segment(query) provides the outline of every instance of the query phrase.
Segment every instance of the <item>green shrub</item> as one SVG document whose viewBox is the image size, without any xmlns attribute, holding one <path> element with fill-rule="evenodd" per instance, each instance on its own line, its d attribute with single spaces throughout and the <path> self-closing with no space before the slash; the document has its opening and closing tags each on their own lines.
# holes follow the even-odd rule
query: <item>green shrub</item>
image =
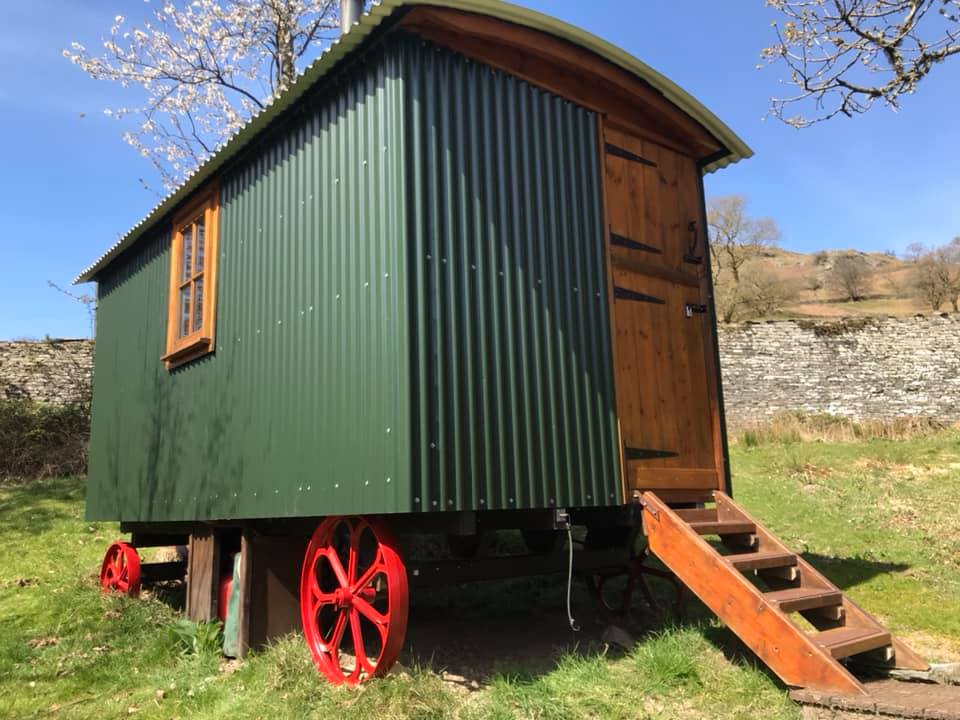
<svg viewBox="0 0 960 720">
<path fill-rule="evenodd" d="M 180 619 L 173 623 L 169 629 L 174 644 L 183 655 L 193 654 L 210 656 L 219 655 L 221 651 L 223 642 L 222 628 L 220 622 L 205 622 L 195 623 L 184 619 Z"/>
<path fill-rule="evenodd" d="M 0 479 L 48 477 L 83 474 L 86 470 L 89 429 L 89 404 L 83 403 L 61 406 L 43 404 L 23 399 L 9 400 L 0 399 Z"/>
</svg>

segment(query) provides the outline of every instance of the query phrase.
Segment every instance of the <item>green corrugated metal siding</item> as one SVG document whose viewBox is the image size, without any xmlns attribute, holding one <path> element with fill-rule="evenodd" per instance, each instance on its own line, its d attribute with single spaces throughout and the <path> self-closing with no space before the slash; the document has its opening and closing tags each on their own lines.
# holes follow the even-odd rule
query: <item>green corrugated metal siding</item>
<svg viewBox="0 0 960 720">
<path fill-rule="evenodd" d="M 411 308 L 413 332 L 413 505 L 424 510 L 585 506 L 620 502 L 620 485 L 605 267 L 597 117 L 592 113 L 515 78 L 418 40 L 408 45 L 404 63 L 407 114 Z"/>
<path fill-rule="evenodd" d="M 516 79 L 399 33 L 371 52 L 344 77 L 302 104 L 295 117 L 223 177 L 216 354 L 169 373 L 163 367 L 170 236 L 156 233 L 127 252 L 101 277 L 88 503 L 89 518 L 143 521 L 309 516 L 332 514 L 595 505 L 620 502 L 596 121 L 595 115 Z"/>
<path fill-rule="evenodd" d="M 137 246 L 101 278 L 87 515 L 92 519 L 157 520 L 305 516 L 333 513 L 405 511 L 410 501 L 407 292 L 404 253 L 402 89 L 398 47 L 376 50 L 353 72 L 303 107 L 303 112 L 223 179 L 216 354 L 169 374 L 163 367 L 170 237 L 158 235 Z"/>
</svg>

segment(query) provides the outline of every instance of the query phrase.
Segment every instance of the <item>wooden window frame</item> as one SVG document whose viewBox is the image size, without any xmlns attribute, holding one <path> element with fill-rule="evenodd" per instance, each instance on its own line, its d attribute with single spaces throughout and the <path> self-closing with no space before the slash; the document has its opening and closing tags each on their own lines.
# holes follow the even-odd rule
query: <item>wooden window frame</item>
<svg viewBox="0 0 960 720">
<path fill-rule="evenodd" d="M 168 296 L 166 353 L 161 358 L 166 368 L 171 370 L 213 352 L 215 347 L 216 294 L 217 278 L 219 227 L 219 184 L 205 189 L 174 217 L 171 236 L 171 255 Z M 204 258 L 202 267 L 198 272 L 192 267 L 186 282 L 180 277 L 184 250 L 184 227 L 193 225 L 201 216 L 204 222 Z M 191 286 L 190 328 L 193 324 L 195 282 L 202 278 L 203 283 L 201 324 L 199 329 L 191 330 L 187 335 L 179 336 L 181 318 L 179 301 L 181 287 Z M 195 262 L 195 247 L 192 256 Z"/>
</svg>

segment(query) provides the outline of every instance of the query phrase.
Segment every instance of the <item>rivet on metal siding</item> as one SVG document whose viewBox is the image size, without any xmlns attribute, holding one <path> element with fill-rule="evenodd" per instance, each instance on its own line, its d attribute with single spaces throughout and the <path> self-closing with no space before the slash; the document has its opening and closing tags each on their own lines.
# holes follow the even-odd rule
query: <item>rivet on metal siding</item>
<svg viewBox="0 0 960 720">
<path fill-rule="evenodd" d="M 279 494 L 279 489 L 275 489 L 274 492 L 275 494 Z"/>
<path fill-rule="evenodd" d="M 302 492 L 303 491 L 303 487 L 301 486 L 298 487 L 298 492 Z"/>
<path fill-rule="evenodd" d="M 389 434 L 390 434 L 392 430 L 390 429 L 392 428 L 388 427 L 386 429 L 386 433 Z"/>
<path fill-rule="evenodd" d="M 474 264 L 472 264 L 471 267 L 474 271 L 475 270 L 477 269 L 477 266 Z"/>
<path fill-rule="evenodd" d="M 543 282 L 542 279 L 537 279 L 537 283 L 538 285 L 542 285 Z"/>
<path fill-rule="evenodd" d="M 426 255 L 426 260 L 431 260 L 432 258 L 433 257 L 429 254 Z"/>
<path fill-rule="evenodd" d="M 447 259 L 446 258 L 442 258 L 442 263 L 445 264 L 447 263 Z"/>
<path fill-rule="evenodd" d="M 278 320 L 277 323 L 277 325 L 282 325 L 282 320 Z"/>
<path fill-rule="evenodd" d="M 308 490 L 306 491 L 311 491 L 311 487 L 309 484 L 306 489 Z"/>
<path fill-rule="evenodd" d="M 365 288 L 369 288 L 370 283 L 369 282 L 365 282 L 364 285 Z"/>
<path fill-rule="evenodd" d="M 312 312 L 313 312 L 314 308 L 313 306 L 309 306 L 309 311 Z"/>
<path fill-rule="evenodd" d="M 439 503 L 435 500 L 431 502 L 433 506 L 437 506 L 438 504 Z"/>
<path fill-rule="evenodd" d="M 415 497 L 414 500 L 415 503 L 420 503 L 420 499 L 419 497 Z"/>
<path fill-rule="evenodd" d="M 304 316 L 305 315 L 305 311 L 303 310 L 301 310 L 300 313 L 301 316 Z"/>
<path fill-rule="evenodd" d="M 454 501 L 452 499 L 448 500 L 448 506 L 452 506 L 454 505 Z"/>
<path fill-rule="evenodd" d="M 514 499 L 512 498 L 510 498 L 509 501 L 510 504 L 513 504 L 514 503 Z"/>
<path fill-rule="evenodd" d="M 392 478 L 391 477 L 387 477 L 386 479 L 386 483 L 388 484 L 392 482 Z"/>
<path fill-rule="evenodd" d="M 577 287 L 573 287 L 574 293 L 579 293 L 579 288 Z"/>
<path fill-rule="evenodd" d="M 257 333 L 258 335 L 261 334 L 261 329 L 257 329 Z"/>
<path fill-rule="evenodd" d="M 389 278 L 389 273 L 385 273 L 384 276 L 384 278 Z"/>
<path fill-rule="evenodd" d="M 338 292 L 335 296 L 335 298 L 338 302 L 341 296 Z"/>
<path fill-rule="evenodd" d="M 368 480 L 364 482 L 365 487 L 366 486 L 369 486 L 369 482 Z"/>
<path fill-rule="evenodd" d="M 586 497 L 587 500 L 591 500 L 592 498 L 592 497 L 589 493 Z"/>
<path fill-rule="evenodd" d="M 334 486 L 335 489 L 338 489 L 339 487 L 339 483 L 335 483 Z"/>
<path fill-rule="evenodd" d="M 434 443 L 430 443 L 430 447 L 431 449 L 435 449 L 436 448 L 436 444 Z"/>
<path fill-rule="evenodd" d="M 504 272 L 502 271 L 500 271 L 499 274 L 501 277 L 504 276 Z"/>
<path fill-rule="evenodd" d="M 481 498 L 479 501 L 480 504 L 483 505 L 485 504 L 485 499 Z"/>
</svg>

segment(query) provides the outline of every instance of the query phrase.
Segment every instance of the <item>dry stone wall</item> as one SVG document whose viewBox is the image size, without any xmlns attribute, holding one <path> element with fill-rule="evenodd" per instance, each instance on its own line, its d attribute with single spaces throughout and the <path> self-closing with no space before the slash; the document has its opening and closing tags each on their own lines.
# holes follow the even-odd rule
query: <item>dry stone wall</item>
<svg viewBox="0 0 960 720">
<path fill-rule="evenodd" d="M 860 419 L 877 419 L 904 416 L 925 416 L 947 421 L 960 421 L 960 315 L 938 315 L 901 318 L 853 319 L 835 322 L 781 321 L 722 326 L 718 332 L 728 425 L 750 424 L 784 410 L 831 414 Z"/>
<path fill-rule="evenodd" d="M 931 417 L 945 421 L 960 421 L 960 314 L 819 322 L 793 320 L 723 326 L 718 329 L 728 424 L 735 426 L 751 423 L 785 410 L 831 414 L 863 419 L 915 416 Z M 88 391 L 94 344 L 88 340 L 56 340 L 39 342 L 0 342 L 0 397 L 33 399 L 41 402 L 64 403 L 83 398 Z"/>
<path fill-rule="evenodd" d="M 93 359 L 93 342 L 89 340 L 48 340 L 44 341 L 0 341 L 0 399 L 28 399 L 43 403 L 64 404 L 80 401 L 88 397 Z"/>
</svg>

